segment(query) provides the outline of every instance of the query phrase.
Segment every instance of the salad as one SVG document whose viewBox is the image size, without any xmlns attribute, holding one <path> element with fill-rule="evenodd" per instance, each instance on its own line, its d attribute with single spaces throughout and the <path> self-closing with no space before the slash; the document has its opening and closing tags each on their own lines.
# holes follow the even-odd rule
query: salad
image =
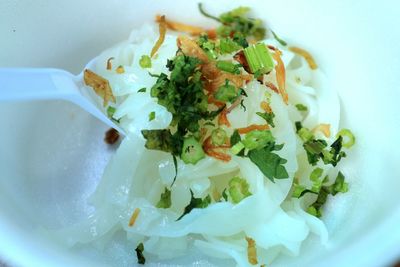
<svg viewBox="0 0 400 267">
<path fill-rule="evenodd" d="M 92 244 L 99 250 L 104 249 L 117 235 L 124 238 L 140 264 L 145 264 L 149 258 L 164 259 L 181 257 L 194 249 L 212 258 L 221 258 L 236 262 L 236 266 L 268 266 L 278 255 L 298 255 L 302 242 L 312 235 L 319 236 L 322 245 L 328 242 L 328 232 L 323 221 L 325 203 L 334 196 L 349 191 L 349 186 L 338 166 L 356 140 L 350 130 L 338 128 L 340 115 L 338 97 L 326 82 L 325 76 L 310 53 L 301 48 L 290 45 L 264 26 L 261 20 L 252 18 L 250 8 L 240 7 L 217 16 L 208 13 L 200 3 L 199 10 L 203 15 L 218 22 L 219 27 L 207 29 L 170 20 L 164 16 L 156 16 L 157 25 L 146 25 L 132 32 L 129 40 L 104 51 L 97 59 L 96 68 L 84 71 L 84 90 L 99 100 L 108 116 L 126 132 L 127 136 L 123 139 L 90 200 L 95 209 L 87 220 L 59 231 L 69 245 Z"/>
</svg>

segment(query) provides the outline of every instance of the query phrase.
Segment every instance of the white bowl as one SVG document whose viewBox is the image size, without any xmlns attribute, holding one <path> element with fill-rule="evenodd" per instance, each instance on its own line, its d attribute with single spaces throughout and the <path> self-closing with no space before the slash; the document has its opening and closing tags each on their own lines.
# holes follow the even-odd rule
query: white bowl
<svg viewBox="0 0 400 267">
<path fill-rule="evenodd" d="M 260 17 L 282 37 L 311 51 L 341 98 L 342 125 L 352 129 L 357 137 L 357 145 L 347 162 L 342 167 L 351 178 L 350 193 L 338 197 L 328 205 L 324 219 L 331 235 L 331 245 L 327 250 L 311 240 L 304 245 L 299 258 L 279 258 L 272 266 L 385 266 L 400 256 L 400 194 L 400 142 L 398 136 L 400 129 L 399 101 L 400 97 L 400 29 L 399 4 L 395 1 L 324 1 L 314 0 L 292 1 L 203 1 L 209 11 L 216 14 L 240 5 L 252 6 L 256 16 Z M 44 102 L 0 103 L 0 234 L 0 258 L 19 266 L 100 266 L 101 255 L 91 251 L 77 252 L 64 250 L 45 237 L 39 235 L 37 229 L 44 227 L 56 228 L 78 221 L 90 212 L 91 207 L 86 204 L 86 199 L 94 189 L 108 160 L 114 151 L 101 141 L 106 127 L 71 104 L 58 101 Z M 172 18 L 193 24 L 208 25 L 214 23 L 198 14 L 196 1 L 119 0 L 23 1 L 3 0 L 0 4 L 0 30 L 1 34 L 0 67 L 59 67 L 78 74 L 89 60 L 111 45 L 127 38 L 132 29 L 152 20 L 157 13 L 163 13 Z M 116 262 L 132 266 L 134 256 L 122 253 L 115 256 Z M 206 262 L 196 258 L 199 267 Z"/>
</svg>

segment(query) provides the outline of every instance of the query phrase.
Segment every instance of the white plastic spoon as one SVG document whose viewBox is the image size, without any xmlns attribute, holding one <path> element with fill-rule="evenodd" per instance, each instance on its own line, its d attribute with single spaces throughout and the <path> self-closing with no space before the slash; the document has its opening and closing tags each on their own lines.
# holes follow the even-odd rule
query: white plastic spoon
<svg viewBox="0 0 400 267">
<path fill-rule="evenodd" d="M 80 90 L 83 85 L 82 73 L 76 76 L 66 71 L 57 69 L 45 68 L 0 68 L 0 101 L 17 101 L 40 100 L 53 100 L 57 99 L 69 101 L 79 106 L 109 126 L 116 129 L 121 133 L 125 135 L 124 131 L 107 117 L 96 105 L 94 100 L 84 96 Z M 93 65 L 96 59 L 94 59 L 85 67 L 90 69 Z"/>
</svg>

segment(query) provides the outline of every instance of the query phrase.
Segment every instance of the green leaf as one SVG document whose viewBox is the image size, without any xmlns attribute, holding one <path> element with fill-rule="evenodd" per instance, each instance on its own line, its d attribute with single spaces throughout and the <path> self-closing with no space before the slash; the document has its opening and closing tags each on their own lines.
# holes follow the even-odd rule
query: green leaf
<svg viewBox="0 0 400 267">
<path fill-rule="evenodd" d="M 240 74 L 240 69 L 238 68 L 242 65 L 238 64 L 235 64 L 229 61 L 222 61 L 220 60 L 216 62 L 216 67 L 221 70 L 229 73 L 236 74 Z"/>
<path fill-rule="evenodd" d="M 171 204 L 171 191 L 167 188 L 165 188 L 164 192 L 161 194 L 160 199 L 155 207 L 165 209 L 170 208 Z"/>
<path fill-rule="evenodd" d="M 153 110 L 151 113 L 150 111 L 149 117 L 149 121 L 151 121 L 155 119 L 156 115 L 156 114 Z"/>
<path fill-rule="evenodd" d="M 203 199 L 199 198 L 195 198 L 193 194 L 192 190 L 190 190 L 191 195 L 191 199 L 189 204 L 184 208 L 184 212 L 183 213 L 177 220 L 178 221 L 183 218 L 186 214 L 190 213 L 193 209 L 198 208 L 205 208 L 211 203 L 211 199 L 210 195 L 209 195 Z"/>
<path fill-rule="evenodd" d="M 273 122 L 275 115 L 273 112 L 268 113 L 268 112 L 263 113 L 259 112 L 256 112 L 257 115 L 264 119 L 267 123 L 273 127 L 275 127 L 274 120 Z"/>
<path fill-rule="evenodd" d="M 284 166 L 287 160 L 282 158 L 278 155 L 272 152 L 274 147 L 268 146 L 261 149 L 249 151 L 248 156 L 253 163 L 257 165 L 264 175 L 272 181 L 274 181 L 274 178 L 281 179 L 288 178 L 289 176 Z"/>
<path fill-rule="evenodd" d="M 140 243 L 135 250 L 136 252 L 138 263 L 139 264 L 144 265 L 146 261 L 146 260 L 143 254 L 144 250 L 144 246 L 143 243 Z"/>
<path fill-rule="evenodd" d="M 142 93 L 146 92 L 146 88 L 145 87 L 140 89 L 136 92 L 138 93 Z"/>
</svg>

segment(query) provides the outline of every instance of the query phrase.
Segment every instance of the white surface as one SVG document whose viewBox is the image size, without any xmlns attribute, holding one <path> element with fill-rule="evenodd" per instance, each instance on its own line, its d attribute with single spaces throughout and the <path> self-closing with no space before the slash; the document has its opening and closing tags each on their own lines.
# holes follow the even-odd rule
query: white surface
<svg viewBox="0 0 400 267">
<path fill-rule="evenodd" d="M 399 4 L 395 1 L 320 1 L 316 0 L 288 1 L 220 1 L 216 4 L 205 0 L 206 9 L 215 14 L 243 3 L 256 6 L 255 15 L 261 17 L 282 37 L 311 51 L 333 85 L 339 92 L 342 104 L 343 126 L 351 128 L 357 137 L 357 146 L 349 155 L 353 161 L 346 161 L 342 167 L 347 177 L 351 177 L 350 193 L 336 198 L 327 208 L 325 220 L 330 230 L 332 239 L 330 248 L 325 251 L 311 240 L 303 249 L 303 257 L 295 259 L 289 257 L 277 261 L 274 266 L 383 266 L 400 254 L 399 206 L 400 170 L 398 163 L 400 156 L 398 133 L 400 129 L 400 114 L 397 102 L 400 98 L 400 31 L 396 27 L 399 23 Z M 0 105 L 1 118 L 0 123 L 0 254 L 22 266 L 75 266 L 70 254 L 57 250 L 55 246 L 37 242 L 33 229 L 40 225 L 55 227 L 77 221 L 91 209 L 85 205 L 85 199 L 93 190 L 112 151 L 102 141 L 104 130 L 99 122 L 70 105 L 58 102 L 26 103 Z M 0 2 L 0 30 L 1 36 L 0 67 L 55 67 L 78 73 L 88 61 L 110 45 L 127 38 L 131 29 L 153 19 L 154 14 L 161 12 L 172 18 L 196 24 L 209 25 L 213 23 L 198 14 L 195 1 L 146 1 L 146 5 L 139 1 L 130 0 L 48 1 L 21 1 L 5 0 Z"/>
</svg>

